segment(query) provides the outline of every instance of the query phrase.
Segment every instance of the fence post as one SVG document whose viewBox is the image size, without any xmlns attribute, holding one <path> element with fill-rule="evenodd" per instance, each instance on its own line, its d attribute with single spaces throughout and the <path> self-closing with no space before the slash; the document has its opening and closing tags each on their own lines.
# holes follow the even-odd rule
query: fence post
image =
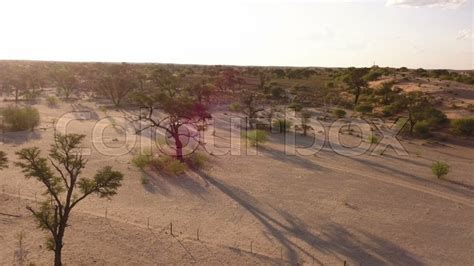
<svg viewBox="0 0 474 266">
<path fill-rule="evenodd" d="M 197 230 L 197 240 L 199 241 L 200 240 L 199 235 L 199 227 Z"/>
<path fill-rule="evenodd" d="M 173 237 L 173 225 L 171 221 L 170 224 L 170 233 Z"/>
<path fill-rule="evenodd" d="M 250 241 L 250 251 L 253 255 L 253 241 Z"/>
</svg>

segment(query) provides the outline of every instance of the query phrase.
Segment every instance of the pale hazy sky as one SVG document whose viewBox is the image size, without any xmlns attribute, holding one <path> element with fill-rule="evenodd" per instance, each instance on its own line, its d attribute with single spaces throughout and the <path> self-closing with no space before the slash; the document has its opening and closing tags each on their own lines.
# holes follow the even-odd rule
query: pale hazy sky
<svg viewBox="0 0 474 266">
<path fill-rule="evenodd" d="M 472 0 L 381 0 L 349 1 L 309 0 L 305 1 L 289 0 L 191 1 L 94 0 L 69 1 L 65 0 L 0 0 L 0 59 L 24 59 L 70 61 L 119 61 L 209 64 L 266 65 L 317 66 L 370 66 L 374 62 L 381 66 L 468 69 L 473 69 L 474 62 L 473 17 L 474 10 Z"/>
</svg>

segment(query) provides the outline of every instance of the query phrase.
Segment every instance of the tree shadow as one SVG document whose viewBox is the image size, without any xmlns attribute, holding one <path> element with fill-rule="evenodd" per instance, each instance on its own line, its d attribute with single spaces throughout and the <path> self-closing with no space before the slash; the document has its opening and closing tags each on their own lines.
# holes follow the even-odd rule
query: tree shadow
<svg viewBox="0 0 474 266">
<path fill-rule="evenodd" d="M 41 139 L 41 133 L 37 131 L 39 130 L 32 131 L 29 130 L 25 131 L 7 132 L 0 134 L 0 143 L 18 145 L 22 145 L 20 144 L 26 143 L 32 140 L 36 140 Z"/>
<path fill-rule="evenodd" d="M 419 181 L 426 183 L 431 184 L 437 185 L 468 197 L 473 197 L 473 193 L 465 189 L 470 189 L 468 185 L 463 184 L 463 187 L 458 187 L 452 186 L 438 182 L 432 181 L 428 179 L 417 176 L 417 175 L 400 170 L 402 167 L 395 168 L 375 161 L 376 160 L 365 159 L 357 157 L 347 157 L 352 160 L 362 164 L 370 166 L 373 170 L 377 170 L 382 173 L 395 176 L 402 177 L 407 177 Z M 451 181 L 450 183 L 459 185 L 459 182 Z"/>
<path fill-rule="evenodd" d="M 74 111 L 74 112 L 78 112 L 76 116 L 77 116 L 76 118 L 81 119 L 85 118 L 81 116 L 80 117 L 79 112 L 86 112 L 90 113 L 90 117 L 87 118 L 90 120 L 99 120 L 100 118 L 96 110 L 91 107 L 84 105 L 80 103 L 72 103 L 71 105 Z"/>
<path fill-rule="evenodd" d="M 315 262 L 322 264 L 311 252 L 297 243 L 294 238 L 319 251 L 334 256 L 343 260 L 353 260 L 353 261 L 379 265 L 384 264 L 394 264 L 417 265 L 422 264 L 413 255 L 389 241 L 370 234 L 362 232 L 366 239 L 362 239 L 338 224 L 331 224 L 324 227 L 321 234 L 317 235 L 311 231 L 305 223 L 297 217 L 281 210 L 276 210 L 279 217 L 270 214 L 264 211 L 257 199 L 248 194 L 242 189 L 228 185 L 223 181 L 217 179 L 202 171 L 195 172 L 237 203 L 258 220 L 265 228 L 268 233 L 276 239 L 286 251 L 287 257 L 291 264 L 299 264 L 302 254 L 313 258 Z"/>
<path fill-rule="evenodd" d="M 206 188 L 208 186 L 207 182 L 203 185 L 194 177 L 186 173 L 176 176 L 167 175 L 163 173 L 154 172 L 151 168 L 145 171 L 142 171 L 142 175 L 146 175 L 148 178 L 148 182 L 145 184 L 143 184 L 145 189 L 149 192 L 152 193 L 160 194 L 164 196 L 169 196 L 171 193 L 171 188 L 173 187 L 178 188 L 186 192 L 200 197 L 203 199 L 202 195 L 208 192 Z"/>
<path fill-rule="evenodd" d="M 290 163 L 298 167 L 302 167 L 303 168 L 314 171 L 323 171 L 325 168 L 308 159 L 306 159 L 298 155 L 293 155 L 287 154 L 283 151 L 278 150 L 271 148 L 267 146 L 260 146 L 259 148 L 258 146 L 258 151 L 270 158 L 281 162 Z"/>
</svg>

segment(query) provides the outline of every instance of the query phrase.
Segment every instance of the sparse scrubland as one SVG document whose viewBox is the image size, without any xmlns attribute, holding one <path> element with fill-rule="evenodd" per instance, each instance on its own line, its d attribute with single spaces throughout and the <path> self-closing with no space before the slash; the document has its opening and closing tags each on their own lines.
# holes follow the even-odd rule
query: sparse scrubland
<svg viewBox="0 0 474 266">
<path fill-rule="evenodd" d="M 0 65 L 0 143 L 0 242 L 0 264 L 101 264 L 341 264 L 431 264 L 466 265 L 472 262 L 472 221 L 474 217 L 473 135 L 474 73 L 470 71 L 433 70 L 379 67 L 361 68 L 312 68 L 211 66 L 142 64 L 69 63 L 2 61 Z M 385 143 L 398 139 L 402 144 L 384 147 Z M 92 194 L 113 200 L 95 199 Z"/>
</svg>

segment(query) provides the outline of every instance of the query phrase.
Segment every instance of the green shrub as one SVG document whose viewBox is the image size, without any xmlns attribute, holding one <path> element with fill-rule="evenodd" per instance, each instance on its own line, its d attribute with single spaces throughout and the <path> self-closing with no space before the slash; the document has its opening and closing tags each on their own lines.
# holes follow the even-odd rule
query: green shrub
<svg viewBox="0 0 474 266">
<path fill-rule="evenodd" d="M 257 145 L 265 142 L 266 140 L 267 142 L 267 132 L 262 130 L 248 130 L 250 131 L 242 132 L 242 137 L 246 138 L 251 145 L 253 146 L 257 146 Z"/>
<path fill-rule="evenodd" d="M 332 112 L 334 116 L 338 118 L 342 118 L 346 116 L 346 111 L 342 109 L 338 109 L 338 108 L 337 109 L 333 109 L 333 111 Z"/>
<path fill-rule="evenodd" d="M 378 137 L 374 135 L 370 135 L 368 139 L 370 143 L 375 144 L 377 144 L 379 141 Z"/>
<path fill-rule="evenodd" d="M 32 130 L 39 125 L 40 121 L 40 117 L 39 113 L 37 109 L 32 107 L 6 107 L 1 113 L 4 119 L 5 125 L 9 130 L 14 131 L 20 131 L 29 129 Z"/>
<path fill-rule="evenodd" d="M 231 105 L 230 103 L 229 109 L 230 111 L 235 112 L 239 112 L 241 109 L 241 107 L 239 103 L 232 103 Z"/>
<path fill-rule="evenodd" d="M 437 161 L 432 166 L 432 171 L 434 175 L 438 178 L 441 178 L 447 175 L 449 171 L 449 167 L 450 168 L 448 164 L 443 162 Z"/>
<path fill-rule="evenodd" d="M 149 165 L 152 160 L 152 156 L 151 153 L 147 152 L 144 152 L 137 155 L 132 159 L 132 163 L 137 167 L 141 169 L 143 169 L 147 166 Z"/>
<path fill-rule="evenodd" d="M 165 173 L 165 174 L 177 176 L 183 174 L 187 169 L 187 165 L 173 157 L 167 155 L 163 155 L 153 159 L 150 163 L 150 165 L 154 167 L 157 170 Z"/>
<path fill-rule="evenodd" d="M 360 103 L 362 104 L 358 104 L 355 108 L 355 111 L 366 114 L 369 113 L 371 113 L 373 109 L 373 106 L 367 103 Z"/>
<path fill-rule="evenodd" d="M 474 134 L 474 117 L 470 117 L 468 118 L 464 118 L 453 120 L 451 123 L 451 129 L 453 133 L 461 135 L 469 136 L 473 136 Z"/>
<path fill-rule="evenodd" d="M 141 183 L 144 185 L 148 185 L 150 183 L 150 179 L 148 175 L 145 173 L 144 172 L 141 176 Z"/>
<path fill-rule="evenodd" d="M 421 120 L 423 121 L 419 121 L 415 124 L 413 129 L 415 133 L 423 137 L 429 137 L 430 135 L 430 122 L 425 120 Z"/>
<path fill-rule="evenodd" d="M 195 169 L 200 169 L 204 168 L 208 160 L 208 157 L 207 157 L 203 154 L 196 151 L 195 152 L 188 156 L 186 159 L 187 162 L 189 167 Z"/>
<path fill-rule="evenodd" d="M 276 120 L 272 123 L 273 127 L 279 129 L 279 132 L 282 133 L 288 131 L 292 126 L 293 125 L 291 121 L 284 119 L 280 119 Z"/>
<path fill-rule="evenodd" d="M 48 96 L 46 99 L 47 105 L 51 107 L 56 107 L 59 103 L 59 99 L 57 97 L 53 96 Z"/>
<path fill-rule="evenodd" d="M 400 112 L 401 110 L 402 109 L 400 104 L 398 103 L 394 103 L 383 107 L 382 112 L 385 117 L 393 116 L 394 115 Z"/>
<path fill-rule="evenodd" d="M 447 120 L 447 118 L 445 114 L 441 111 L 435 108 L 431 107 L 429 108 L 428 108 L 423 112 L 421 113 L 421 117 L 428 122 L 431 128 L 436 127 L 446 122 Z"/>
</svg>

